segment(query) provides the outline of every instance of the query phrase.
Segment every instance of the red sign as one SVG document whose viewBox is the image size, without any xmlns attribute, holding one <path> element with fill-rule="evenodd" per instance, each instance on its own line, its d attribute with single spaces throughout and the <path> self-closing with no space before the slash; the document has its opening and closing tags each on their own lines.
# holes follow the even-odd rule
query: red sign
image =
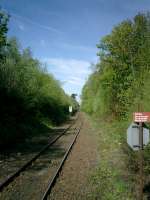
<svg viewBox="0 0 150 200">
<path fill-rule="evenodd" d="M 133 113 L 133 118 L 134 122 L 150 122 L 150 112 L 137 112 Z"/>
</svg>

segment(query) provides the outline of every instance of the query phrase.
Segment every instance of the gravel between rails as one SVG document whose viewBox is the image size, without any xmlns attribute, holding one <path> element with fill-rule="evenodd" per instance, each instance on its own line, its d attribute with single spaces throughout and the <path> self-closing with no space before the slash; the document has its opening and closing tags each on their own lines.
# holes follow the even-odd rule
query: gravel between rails
<svg viewBox="0 0 150 200">
<path fill-rule="evenodd" d="M 96 167 L 98 160 L 97 141 L 97 137 L 93 130 L 87 117 L 83 114 L 81 114 L 83 119 L 84 119 L 84 123 L 80 133 L 74 146 L 62 170 L 61 174 L 57 180 L 56 184 L 52 190 L 52 191 L 48 198 L 50 200 L 87 200 L 88 195 L 90 192 L 89 179 L 89 175 L 90 175 L 92 170 Z"/>
</svg>

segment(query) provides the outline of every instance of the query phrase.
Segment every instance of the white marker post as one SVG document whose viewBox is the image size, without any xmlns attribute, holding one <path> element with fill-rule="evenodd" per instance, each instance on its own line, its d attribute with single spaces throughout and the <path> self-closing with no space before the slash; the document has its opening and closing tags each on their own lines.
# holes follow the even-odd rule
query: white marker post
<svg viewBox="0 0 150 200">
<path fill-rule="evenodd" d="M 69 105 L 69 112 L 71 116 L 73 110 L 71 105 L 70 107 Z"/>
</svg>

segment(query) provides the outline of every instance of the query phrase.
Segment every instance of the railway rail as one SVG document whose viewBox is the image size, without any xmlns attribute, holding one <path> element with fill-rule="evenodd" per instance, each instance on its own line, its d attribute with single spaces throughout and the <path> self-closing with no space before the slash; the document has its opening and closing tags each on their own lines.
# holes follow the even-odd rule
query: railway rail
<svg viewBox="0 0 150 200">
<path fill-rule="evenodd" d="M 47 198 L 50 193 L 56 182 L 57 177 L 58 178 L 61 171 L 66 160 L 68 156 L 71 151 L 72 148 L 75 143 L 78 136 L 82 127 L 83 123 L 82 122 L 78 130 L 77 129 L 77 133 L 76 133 L 74 138 L 65 154 L 61 162 L 52 178 L 50 178 L 47 188 L 41 200 L 47 200 Z"/>
<path fill-rule="evenodd" d="M 46 150 L 60 139 L 66 132 L 70 130 L 73 125 L 75 124 L 78 119 L 78 116 L 77 119 L 73 120 L 75 121 L 70 124 L 72 125 L 70 125 L 60 134 L 54 138 L 50 141 L 49 141 L 47 145 L 42 148 L 39 152 L 40 153 L 38 153 L 34 156 L 21 167 L 18 170 L 12 174 L 10 176 L 0 183 L 0 192 L 2 192 L 5 187 L 6 187 L 12 182 L 23 172 L 31 165 L 32 165 L 33 162 L 41 156 L 41 154 L 43 154 Z"/>
</svg>

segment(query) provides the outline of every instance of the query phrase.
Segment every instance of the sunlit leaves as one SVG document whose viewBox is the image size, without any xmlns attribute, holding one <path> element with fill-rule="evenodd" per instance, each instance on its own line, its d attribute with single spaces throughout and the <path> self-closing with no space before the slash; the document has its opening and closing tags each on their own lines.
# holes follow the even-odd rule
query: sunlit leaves
<svg viewBox="0 0 150 200">
<path fill-rule="evenodd" d="M 149 13 L 145 14 L 139 14 L 132 19 L 134 20 L 126 20 L 114 27 L 111 33 L 103 38 L 97 46 L 99 50 L 98 55 L 100 57 L 100 61 L 96 66 L 96 71 L 99 72 L 97 77 L 92 74 L 83 90 L 83 107 L 85 110 L 93 110 L 94 107 L 94 113 L 106 113 L 106 111 L 118 117 L 126 117 L 129 111 L 132 106 L 134 101 L 137 103 L 137 99 L 139 99 L 139 90 L 144 91 L 143 89 L 148 81 L 146 74 L 150 71 L 150 55 L 149 57 L 150 49 L 150 20 Z M 94 87 L 95 83 L 98 79 L 98 84 L 97 88 Z M 92 100 L 91 93 L 95 94 Z M 96 110 L 95 107 L 96 103 L 98 105 Z M 86 102 L 86 107 L 84 102 Z"/>
</svg>

